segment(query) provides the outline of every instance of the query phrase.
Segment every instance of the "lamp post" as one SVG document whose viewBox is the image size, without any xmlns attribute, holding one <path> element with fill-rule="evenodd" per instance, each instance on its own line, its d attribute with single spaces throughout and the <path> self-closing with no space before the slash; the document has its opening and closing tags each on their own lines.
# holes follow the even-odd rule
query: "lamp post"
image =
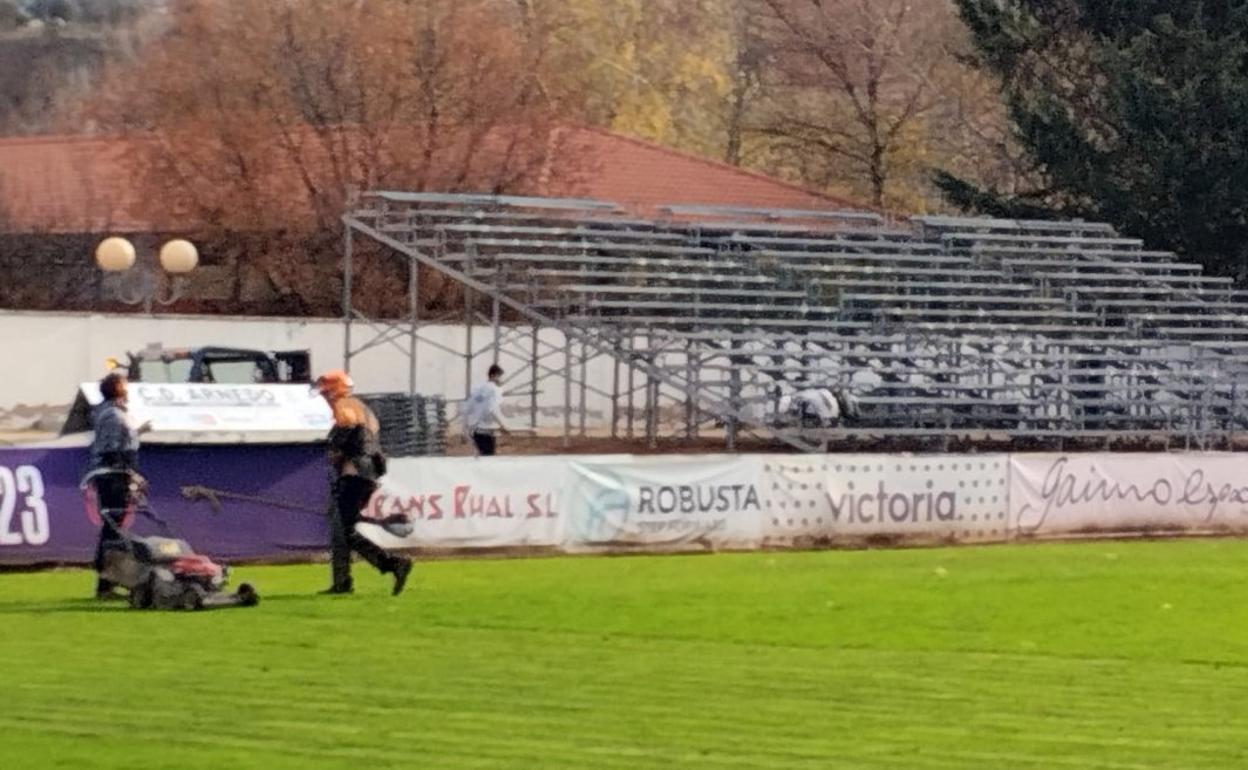
<svg viewBox="0 0 1248 770">
<path fill-rule="evenodd" d="M 134 305 L 143 304 L 145 314 L 152 312 L 153 304 L 169 305 L 185 296 L 185 275 L 194 270 L 198 263 L 198 250 L 188 240 L 176 239 L 167 242 L 159 249 L 158 262 L 162 271 L 168 275 L 168 280 L 162 280 L 154 264 L 142 263 L 136 267 L 137 255 L 134 245 L 127 239 L 114 236 L 101 241 L 95 249 L 96 265 L 109 276 L 114 296 L 121 302 Z"/>
</svg>

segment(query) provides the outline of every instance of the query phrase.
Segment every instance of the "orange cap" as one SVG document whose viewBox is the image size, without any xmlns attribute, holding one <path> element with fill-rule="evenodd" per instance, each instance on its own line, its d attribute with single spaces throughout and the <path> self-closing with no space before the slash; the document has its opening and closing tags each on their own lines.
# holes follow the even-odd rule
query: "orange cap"
<svg viewBox="0 0 1248 770">
<path fill-rule="evenodd" d="M 325 396 L 331 398 L 340 398 L 349 394 L 354 384 L 349 375 L 341 369 L 336 369 L 325 372 L 316 379 L 316 389 Z"/>
</svg>

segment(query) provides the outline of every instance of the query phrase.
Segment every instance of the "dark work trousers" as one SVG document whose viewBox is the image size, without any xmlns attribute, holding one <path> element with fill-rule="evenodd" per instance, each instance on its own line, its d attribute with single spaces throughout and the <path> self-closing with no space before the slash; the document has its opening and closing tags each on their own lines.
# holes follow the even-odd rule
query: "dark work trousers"
<svg viewBox="0 0 1248 770">
<path fill-rule="evenodd" d="M 125 541 L 118 527 L 124 519 L 129 501 L 129 474 L 124 472 L 97 475 L 93 480 L 101 516 L 101 525 L 93 565 L 98 574 L 104 568 L 104 554 L 108 546 Z M 97 577 L 97 593 L 107 592 L 114 587 L 112 582 Z"/>
<path fill-rule="evenodd" d="M 355 476 L 343 476 L 334 483 L 333 496 L 334 509 L 330 514 L 331 536 L 331 561 L 333 588 L 346 590 L 352 588 L 351 567 L 351 551 L 355 552 L 383 574 L 393 572 L 401 560 L 391 555 L 375 543 L 357 532 L 354 527 L 360 518 L 360 513 L 376 489 L 375 482 Z"/>
<path fill-rule="evenodd" d="M 480 456 L 493 456 L 496 452 L 496 438 L 493 434 L 480 432 L 473 432 L 472 439 Z"/>
</svg>

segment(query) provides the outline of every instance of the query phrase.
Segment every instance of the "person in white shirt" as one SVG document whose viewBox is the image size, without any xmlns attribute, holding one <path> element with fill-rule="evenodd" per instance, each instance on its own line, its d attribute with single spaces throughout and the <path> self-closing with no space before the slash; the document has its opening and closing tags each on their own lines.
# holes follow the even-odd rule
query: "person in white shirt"
<svg viewBox="0 0 1248 770">
<path fill-rule="evenodd" d="M 464 406 L 464 422 L 465 432 L 475 446 L 478 456 L 493 456 L 496 451 L 496 433 L 500 431 L 506 434 L 510 433 L 501 412 L 502 390 L 500 385 L 505 371 L 495 363 L 489 368 L 487 381 L 473 388 Z"/>
</svg>

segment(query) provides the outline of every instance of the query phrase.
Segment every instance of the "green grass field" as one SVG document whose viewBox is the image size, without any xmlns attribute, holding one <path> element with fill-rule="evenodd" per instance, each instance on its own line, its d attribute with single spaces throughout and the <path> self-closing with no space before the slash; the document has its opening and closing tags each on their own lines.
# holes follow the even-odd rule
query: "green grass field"
<svg viewBox="0 0 1248 770">
<path fill-rule="evenodd" d="M 407 594 L 392 600 L 386 581 L 357 565 L 357 596 L 328 598 L 310 595 L 327 581 L 326 566 L 243 568 L 235 576 L 256 583 L 264 599 L 260 607 L 197 614 L 139 613 L 78 599 L 91 587 L 86 571 L 0 575 L 0 768 L 227 768 L 1241 768 L 1248 766 L 1248 583 L 1248 542 L 1216 540 L 889 551 L 435 562 L 422 565 Z"/>
</svg>

